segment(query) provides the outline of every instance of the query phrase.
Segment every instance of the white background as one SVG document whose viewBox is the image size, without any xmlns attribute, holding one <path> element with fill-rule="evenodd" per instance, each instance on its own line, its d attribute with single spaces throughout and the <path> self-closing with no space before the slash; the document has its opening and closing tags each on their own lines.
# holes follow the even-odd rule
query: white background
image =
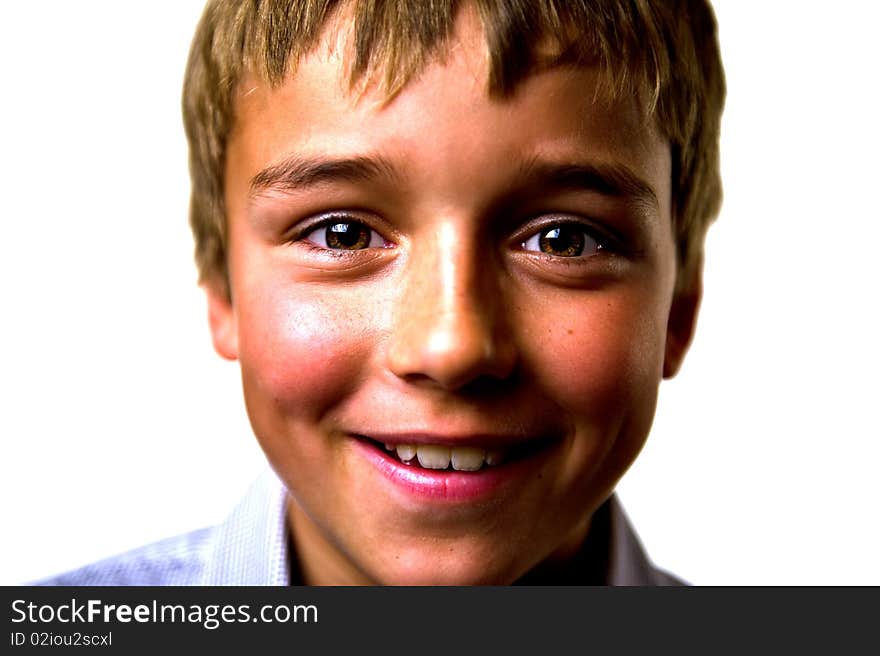
<svg viewBox="0 0 880 656">
<path fill-rule="evenodd" d="M 187 221 L 188 177 L 179 103 L 183 66 L 202 0 L 144 3 L 93 0 L 88 2 L 5 3 L 0 31 L 0 471 L 0 585 L 26 581 L 222 519 L 264 463 L 245 418 L 236 365 L 220 361 L 210 347 L 203 300 L 196 286 Z M 715 2 L 729 87 L 722 147 L 726 205 L 708 240 L 704 305 L 695 343 L 679 378 L 663 384 L 655 427 L 647 446 L 620 486 L 620 494 L 651 555 L 661 565 L 698 584 L 880 584 L 878 380 L 880 376 L 877 254 L 880 249 L 877 12 L 871 2 Z"/>
</svg>

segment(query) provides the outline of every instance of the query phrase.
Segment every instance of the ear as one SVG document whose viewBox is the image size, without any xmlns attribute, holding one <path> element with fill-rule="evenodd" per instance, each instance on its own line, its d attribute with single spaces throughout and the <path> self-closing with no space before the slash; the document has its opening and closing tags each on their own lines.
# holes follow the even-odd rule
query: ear
<svg viewBox="0 0 880 656">
<path fill-rule="evenodd" d="M 227 285 L 215 282 L 203 283 L 203 288 L 207 296 L 209 324 L 214 348 L 217 353 L 222 357 L 229 360 L 236 360 L 238 356 L 238 346 L 237 321 L 232 302 L 227 291 Z"/>
<path fill-rule="evenodd" d="M 675 292 L 668 319 L 663 370 L 663 377 L 668 379 L 674 377 L 680 368 L 693 337 L 696 327 L 698 312 L 702 295 L 702 260 L 694 264 L 686 278 L 680 282 Z"/>
</svg>

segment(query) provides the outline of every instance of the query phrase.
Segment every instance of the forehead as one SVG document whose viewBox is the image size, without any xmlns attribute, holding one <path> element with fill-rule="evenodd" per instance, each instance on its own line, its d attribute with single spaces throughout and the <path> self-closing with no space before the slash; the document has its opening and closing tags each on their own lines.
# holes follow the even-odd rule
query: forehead
<svg viewBox="0 0 880 656">
<path fill-rule="evenodd" d="M 489 65 L 484 33 L 475 12 L 465 9 L 457 18 L 454 32 L 441 51 L 391 98 L 382 87 L 379 71 L 351 84 L 351 31 L 343 11 L 327 24 L 317 47 L 302 58 L 279 85 L 271 85 L 251 76 L 244 79 L 236 99 L 235 126 L 230 139 L 227 171 L 250 176 L 293 155 L 349 157 L 379 154 L 414 175 L 428 169 L 434 185 L 446 171 L 451 175 L 494 160 L 499 170 L 512 165 L 523 166 L 535 159 L 578 160 L 622 165 L 649 182 L 662 206 L 669 205 L 669 146 L 634 97 L 612 99 L 601 92 L 602 82 L 597 70 L 588 66 L 561 65 L 545 68 L 525 77 L 508 96 L 491 96 L 488 90 Z"/>
</svg>

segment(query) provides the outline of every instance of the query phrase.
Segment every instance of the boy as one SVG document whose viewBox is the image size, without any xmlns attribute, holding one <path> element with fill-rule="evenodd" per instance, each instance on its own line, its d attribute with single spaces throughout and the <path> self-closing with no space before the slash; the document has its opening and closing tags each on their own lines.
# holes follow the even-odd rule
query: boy
<svg viewBox="0 0 880 656">
<path fill-rule="evenodd" d="M 205 10 L 192 47 L 184 91 L 184 114 L 191 155 L 191 220 L 214 345 L 220 356 L 239 361 L 249 419 L 275 473 L 259 481 L 226 523 L 143 548 L 50 581 L 57 584 L 663 584 L 678 582 L 651 565 L 613 496 L 614 487 L 641 449 L 651 426 L 660 379 L 676 374 L 693 333 L 699 300 L 703 237 L 720 204 L 717 142 L 724 87 L 712 13 L 704 2 L 532 2 L 513 0 L 431 3 L 215 0 Z"/>
</svg>

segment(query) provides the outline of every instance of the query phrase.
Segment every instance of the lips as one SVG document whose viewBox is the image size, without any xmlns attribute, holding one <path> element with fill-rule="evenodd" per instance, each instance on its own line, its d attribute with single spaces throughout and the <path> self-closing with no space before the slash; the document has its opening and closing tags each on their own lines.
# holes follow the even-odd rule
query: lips
<svg viewBox="0 0 880 656">
<path fill-rule="evenodd" d="M 530 473 L 540 468 L 558 440 L 544 438 L 538 439 L 506 438 L 442 438 L 425 435 L 410 435 L 382 436 L 378 439 L 358 435 L 354 441 L 359 451 L 399 493 L 420 499 L 459 501 L 476 500 L 527 479 Z"/>
</svg>

